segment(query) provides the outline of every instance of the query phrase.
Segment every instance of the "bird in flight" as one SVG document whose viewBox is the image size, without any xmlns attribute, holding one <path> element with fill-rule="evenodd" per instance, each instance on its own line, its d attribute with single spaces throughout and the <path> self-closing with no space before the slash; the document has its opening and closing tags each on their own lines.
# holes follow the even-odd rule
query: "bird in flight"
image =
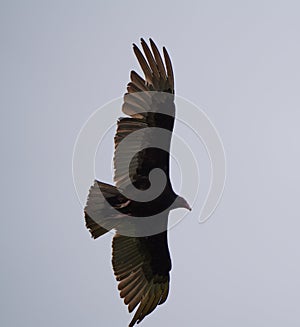
<svg viewBox="0 0 300 327">
<path fill-rule="evenodd" d="M 178 208 L 191 209 L 186 200 L 178 195 L 173 191 L 170 179 L 170 145 L 175 116 L 174 91 L 174 78 L 171 61 L 167 51 L 163 46 L 163 59 L 155 43 L 150 39 L 148 44 L 141 38 L 141 44 L 144 54 L 134 43 L 133 50 L 144 74 L 144 78 L 132 70 L 124 99 L 122 110 L 128 117 L 118 118 L 117 129 L 114 140 L 115 144 L 114 163 L 114 186 L 95 180 L 90 189 L 85 209 L 84 208 L 86 226 L 94 239 L 106 233 L 110 230 L 115 230 L 112 245 L 112 264 L 120 293 L 130 313 L 137 307 L 129 327 L 139 323 L 159 305 L 164 303 L 168 296 L 170 279 L 171 261 L 168 245 L 167 234 L 168 217 L 170 210 Z"/>
</svg>

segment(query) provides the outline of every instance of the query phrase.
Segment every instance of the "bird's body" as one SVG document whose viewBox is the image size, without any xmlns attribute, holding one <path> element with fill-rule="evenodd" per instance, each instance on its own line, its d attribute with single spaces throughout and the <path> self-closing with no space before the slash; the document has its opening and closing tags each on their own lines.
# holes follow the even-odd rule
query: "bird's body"
<svg viewBox="0 0 300 327">
<path fill-rule="evenodd" d="M 180 207 L 190 209 L 186 201 L 174 192 L 170 181 L 169 158 L 171 137 L 174 125 L 175 110 L 174 99 L 174 78 L 170 59 L 164 47 L 163 49 L 165 65 L 154 42 L 150 40 L 151 50 L 143 39 L 142 44 L 145 55 L 134 45 L 134 51 L 145 75 L 145 80 L 132 70 L 131 79 L 127 87 L 128 92 L 124 97 L 123 112 L 131 117 L 118 119 L 118 125 L 115 137 L 115 149 L 114 162 L 115 174 L 114 178 L 115 186 L 96 181 L 90 190 L 85 212 L 86 225 L 95 239 L 110 230 L 115 229 L 116 233 L 113 239 L 113 246 L 112 262 L 120 294 L 131 313 L 138 305 L 137 310 L 129 326 L 133 326 L 166 300 L 168 295 L 171 265 L 171 260 L 168 247 L 167 234 L 168 215 L 170 210 Z M 151 180 L 151 174 L 157 168 L 165 175 L 160 178 Z"/>
</svg>

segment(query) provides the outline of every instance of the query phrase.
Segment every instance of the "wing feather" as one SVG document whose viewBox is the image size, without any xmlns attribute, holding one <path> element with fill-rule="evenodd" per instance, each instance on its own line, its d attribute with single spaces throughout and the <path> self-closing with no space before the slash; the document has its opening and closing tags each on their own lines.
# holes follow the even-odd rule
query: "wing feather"
<svg viewBox="0 0 300 327">
<path fill-rule="evenodd" d="M 168 78 L 169 84 L 172 90 L 173 88 L 174 90 L 174 76 L 171 61 L 168 53 L 165 47 L 163 47 L 163 51 L 166 64 Z"/>
<path fill-rule="evenodd" d="M 150 39 L 150 44 L 156 61 L 159 69 L 160 75 L 163 79 L 166 79 L 166 73 L 162 59 L 158 49 L 156 45 L 153 41 L 154 40 Z"/>
<path fill-rule="evenodd" d="M 156 78 L 157 79 L 161 78 L 160 77 L 159 71 L 156 63 L 152 53 L 151 52 L 147 44 L 144 40 L 145 39 L 141 39 L 141 43 L 145 54 L 151 69 L 153 74 Z"/>
<path fill-rule="evenodd" d="M 145 77 L 147 82 L 151 83 L 152 79 L 152 73 L 150 68 L 142 53 L 136 45 L 134 43 L 133 48 L 134 52 L 138 60 L 143 71 L 145 75 Z"/>
<path fill-rule="evenodd" d="M 147 286 L 147 284 L 146 282 L 143 286 L 135 296 L 128 304 L 128 310 L 130 314 L 136 307 L 141 300 L 143 294 Z"/>
<path fill-rule="evenodd" d="M 169 154 L 163 154 L 160 149 L 146 149 L 149 140 L 154 140 L 155 136 L 148 127 L 158 127 L 167 129 L 172 132 L 174 124 L 175 109 L 174 100 L 174 76 L 171 61 L 166 49 L 163 50 L 165 65 L 157 47 L 154 42 L 150 39 L 150 48 L 142 38 L 141 41 L 142 47 L 145 57 L 140 49 L 134 44 L 133 49 L 146 78 L 143 78 L 133 70 L 130 74 L 130 81 L 127 87 L 128 92 L 124 96 L 124 102 L 121 110 L 132 118 L 119 118 L 115 141 L 114 170 L 114 181 L 118 189 L 125 189 L 130 183 L 136 183 L 135 186 L 141 189 L 147 189 L 149 186 L 149 173 L 152 169 L 157 168 L 163 169 L 169 179 Z M 139 131 L 138 136 L 126 144 L 126 148 L 119 146 L 122 140 L 123 140 L 132 133 Z M 137 155 L 133 157 L 128 172 L 128 159 L 134 148 Z M 161 141 L 169 150 L 171 138 Z M 138 150 L 145 147 L 143 151 Z"/>
<path fill-rule="evenodd" d="M 149 314 L 160 304 L 165 300 L 169 286 L 169 272 L 171 268 L 169 253 L 167 249 L 167 234 L 166 232 L 152 236 L 136 238 L 116 234 L 113 239 L 113 257 L 112 261 L 114 272 L 118 282 L 118 288 L 120 292 L 120 297 L 124 299 L 124 303 L 128 306 L 128 311 L 131 312 L 138 306 L 136 311 L 129 326 L 133 326 L 143 320 Z M 124 278 L 120 280 L 120 271 L 125 274 Z M 131 254 L 127 257 L 127 252 L 130 248 Z M 132 252 L 132 246 L 137 250 Z M 124 260 L 121 259 L 123 252 Z M 134 265 L 130 264 L 134 261 Z"/>
<path fill-rule="evenodd" d="M 132 85 L 133 84 L 141 90 L 144 91 L 149 91 L 149 90 L 146 85 L 146 81 L 138 74 L 134 71 L 131 71 L 130 75 L 131 81 Z"/>
</svg>

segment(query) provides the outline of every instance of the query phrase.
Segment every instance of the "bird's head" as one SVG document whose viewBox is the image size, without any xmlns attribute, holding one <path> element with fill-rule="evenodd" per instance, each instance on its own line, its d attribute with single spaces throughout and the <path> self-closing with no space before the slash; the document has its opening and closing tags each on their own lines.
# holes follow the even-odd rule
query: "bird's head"
<svg viewBox="0 0 300 327">
<path fill-rule="evenodd" d="M 190 211 L 192 210 L 189 204 L 188 203 L 183 197 L 177 196 L 172 206 L 172 209 L 180 208 L 184 208 L 189 210 Z"/>
</svg>

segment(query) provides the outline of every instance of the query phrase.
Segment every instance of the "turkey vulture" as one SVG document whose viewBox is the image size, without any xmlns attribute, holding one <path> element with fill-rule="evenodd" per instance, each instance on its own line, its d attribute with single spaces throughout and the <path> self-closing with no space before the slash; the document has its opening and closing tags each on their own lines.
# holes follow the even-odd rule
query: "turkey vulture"
<svg viewBox="0 0 300 327">
<path fill-rule="evenodd" d="M 172 66 L 167 50 L 163 48 L 163 60 L 154 42 L 150 38 L 150 48 L 142 38 L 141 43 L 144 55 L 134 43 L 133 50 L 142 69 L 145 77 L 143 78 L 132 70 L 123 103 L 122 110 L 128 117 L 120 118 L 117 123 L 117 130 L 115 135 L 114 174 L 115 187 L 96 180 L 90 190 L 86 206 L 84 211 L 86 224 L 94 240 L 113 228 L 116 232 L 112 244 L 112 265 L 120 293 L 130 313 L 138 306 L 129 327 L 139 323 L 159 305 L 166 301 L 169 289 L 171 262 L 167 238 L 167 225 L 169 211 L 176 208 L 184 208 L 191 210 L 187 202 L 173 191 L 169 175 L 169 154 L 171 137 L 174 124 L 175 109 L 174 100 L 174 80 Z M 151 174 L 156 169 L 156 180 L 151 178 Z M 152 188 L 152 193 L 146 192 Z"/>
</svg>

